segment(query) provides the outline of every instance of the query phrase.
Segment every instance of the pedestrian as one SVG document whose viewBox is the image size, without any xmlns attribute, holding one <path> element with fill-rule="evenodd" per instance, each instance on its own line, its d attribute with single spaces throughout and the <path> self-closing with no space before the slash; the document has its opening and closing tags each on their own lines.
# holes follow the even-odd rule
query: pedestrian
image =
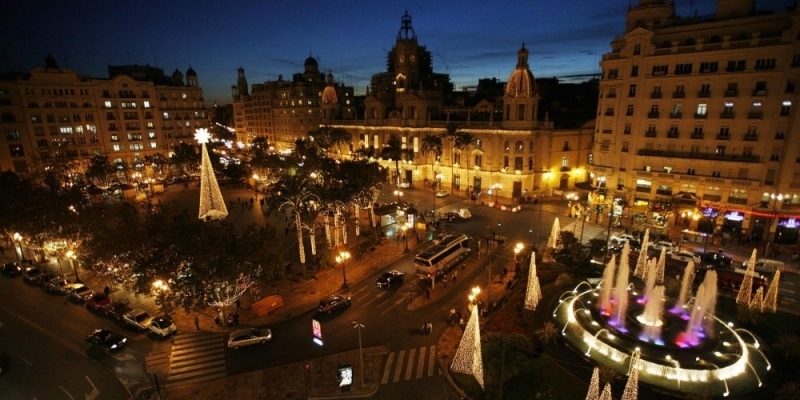
<svg viewBox="0 0 800 400">
<path fill-rule="evenodd" d="M 237 298 L 235 302 L 236 308 L 237 313 L 241 308 L 241 304 L 240 299 Z"/>
<path fill-rule="evenodd" d="M 456 283 L 457 279 L 457 274 L 458 276 L 457 270 L 453 272 L 452 276 L 452 280 L 454 284 Z"/>
<path fill-rule="evenodd" d="M 446 275 L 444 275 L 442 280 L 444 288 L 447 288 L 447 282 L 448 280 Z"/>
<path fill-rule="evenodd" d="M 453 306 L 450 310 L 450 314 L 449 318 L 452 326 L 456 319 L 456 311 L 454 307 Z"/>
<path fill-rule="evenodd" d="M 508 270 L 505 266 L 502 270 L 502 277 L 504 278 L 508 272 Z"/>
<path fill-rule="evenodd" d="M 196 315 L 195 314 L 194 322 L 197 330 L 199 331 L 200 329 L 199 321 L 199 317 Z"/>
<path fill-rule="evenodd" d="M 427 323 L 427 334 L 430 334 L 432 331 L 432 324 L 429 320 Z"/>
<path fill-rule="evenodd" d="M 428 300 L 430 300 L 431 294 L 431 290 L 429 286 L 427 289 L 426 287 L 426 296 Z"/>
</svg>

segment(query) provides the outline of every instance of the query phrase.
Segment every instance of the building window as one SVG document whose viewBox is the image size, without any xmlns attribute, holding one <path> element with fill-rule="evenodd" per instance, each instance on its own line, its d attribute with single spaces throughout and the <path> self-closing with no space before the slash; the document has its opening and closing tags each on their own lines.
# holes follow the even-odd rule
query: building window
<svg viewBox="0 0 800 400">
<path fill-rule="evenodd" d="M 631 77 L 637 77 L 638 75 L 638 71 L 639 69 L 637 65 L 633 65 L 631 71 Z"/>
<path fill-rule="evenodd" d="M 605 114 L 607 116 L 613 116 L 614 114 L 614 108 L 612 107 L 607 107 Z"/>
<path fill-rule="evenodd" d="M 616 87 L 609 87 L 608 90 L 607 97 L 612 98 L 616 97 Z"/>
<path fill-rule="evenodd" d="M 733 72 L 744 71 L 746 68 L 746 60 L 731 60 L 733 61 L 728 61 L 726 69 L 726 72 Z"/>
<path fill-rule="evenodd" d="M 791 64 L 790 67 L 795 68 L 800 67 L 800 54 L 794 54 L 792 58 Z"/>
<path fill-rule="evenodd" d="M 662 76 L 667 75 L 668 71 L 668 65 L 655 65 L 657 66 L 653 66 L 652 73 L 653 76 Z"/>
<path fill-rule="evenodd" d="M 707 104 L 703 103 L 697 105 L 696 116 L 703 117 L 705 117 L 707 113 Z"/>
<path fill-rule="evenodd" d="M 564 156 L 566 157 L 562 157 L 561 166 L 563 168 L 569 168 L 568 157 Z"/>
<path fill-rule="evenodd" d="M 626 115 L 627 116 L 633 116 L 634 112 L 634 106 L 633 104 L 629 104 L 628 106 L 627 104 Z"/>
<path fill-rule="evenodd" d="M 684 75 L 691 74 L 692 70 L 692 65 L 691 63 L 688 63 L 684 64 L 677 64 L 675 70 L 675 74 L 678 75 Z"/>
<path fill-rule="evenodd" d="M 707 97 L 709 96 L 711 92 L 710 88 L 710 84 L 701 84 L 701 86 L 699 94 L 700 96 Z"/>
<path fill-rule="evenodd" d="M 629 87 L 628 97 L 635 97 L 636 95 L 636 86 L 635 84 L 631 84 Z"/>
<path fill-rule="evenodd" d="M 611 79 L 613 79 L 618 78 L 619 74 L 618 73 L 618 69 L 610 69 L 608 74 L 608 78 Z"/>
<path fill-rule="evenodd" d="M 713 73 L 717 72 L 718 68 L 718 62 L 714 61 L 716 62 L 705 62 L 700 64 L 700 73 Z"/>
<path fill-rule="evenodd" d="M 775 69 L 776 65 L 776 58 L 765 58 L 763 59 L 758 59 L 756 60 L 755 69 L 758 70 L 770 70 Z"/>
<path fill-rule="evenodd" d="M 626 123 L 624 127 L 624 134 L 631 134 L 631 125 L 630 123 Z"/>
<path fill-rule="evenodd" d="M 791 110 L 791 101 L 783 101 L 781 108 L 780 115 L 781 116 L 787 116 L 790 114 Z"/>
<path fill-rule="evenodd" d="M 639 55 L 641 52 L 641 45 L 639 44 L 635 44 L 634 47 L 633 51 L 633 55 Z"/>
<path fill-rule="evenodd" d="M 474 166 L 478 167 L 478 168 L 482 167 L 482 155 L 475 155 L 474 162 Z"/>
</svg>

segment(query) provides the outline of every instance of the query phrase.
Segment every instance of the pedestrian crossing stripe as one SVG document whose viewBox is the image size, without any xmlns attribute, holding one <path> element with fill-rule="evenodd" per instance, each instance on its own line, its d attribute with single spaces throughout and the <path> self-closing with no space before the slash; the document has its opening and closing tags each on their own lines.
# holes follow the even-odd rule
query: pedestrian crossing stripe
<svg viewBox="0 0 800 400">
<path fill-rule="evenodd" d="M 385 362 L 381 382 L 383 384 L 391 383 L 399 382 L 401 379 L 405 381 L 442 374 L 441 370 L 436 363 L 436 345 L 432 345 L 428 347 L 424 346 L 418 349 L 401 350 L 398 352 L 390 352 Z"/>
<path fill-rule="evenodd" d="M 174 344 L 169 357 L 169 366 L 166 388 L 217 379 L 226 376 L 225 344 L 223 339 L 220 335 L 197 334 L 183 334 L 174 337 Z"/>
</svg>

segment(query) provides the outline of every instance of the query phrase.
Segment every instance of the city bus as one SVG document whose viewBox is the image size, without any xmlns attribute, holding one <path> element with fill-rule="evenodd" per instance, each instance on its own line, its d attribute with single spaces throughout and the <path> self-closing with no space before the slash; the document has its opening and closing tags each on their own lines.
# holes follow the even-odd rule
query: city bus
<svg viewBox="0 0 800 400">
<path fill-rule="evenodd" d="M 440 237 L 438 243 L 415 256 L 414 267 L 414 272 L 417 277 L 421 279 L 441 278 L 471 254 L 471 242 L 469 237 L 463 234 L 451 234 Z"/>
</svg>

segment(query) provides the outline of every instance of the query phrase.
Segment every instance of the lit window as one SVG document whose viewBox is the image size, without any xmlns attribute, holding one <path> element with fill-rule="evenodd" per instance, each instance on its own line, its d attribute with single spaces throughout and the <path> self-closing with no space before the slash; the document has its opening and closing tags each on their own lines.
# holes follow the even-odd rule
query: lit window
<svg viewBox="0 0 800 400">
<path fill-rule="evenodd" d="M 150 142 L 150 148 L 154 149 L 158 147 L 157 144 L 157 142 Z"/>
<path fill-rule="evenodd" d="M 182 96 L 181 94 L 182 99 L 186 99 L 187 98 L 187 94 L 186 93 L 182 93 Z"/>
<path fill-rule="evenodd" d="M 113 144 L 113 151 L 119 151 L 121 150 L 121 146 L 119 144 L 115 144 L 114 146 Z"/>
</svg>

